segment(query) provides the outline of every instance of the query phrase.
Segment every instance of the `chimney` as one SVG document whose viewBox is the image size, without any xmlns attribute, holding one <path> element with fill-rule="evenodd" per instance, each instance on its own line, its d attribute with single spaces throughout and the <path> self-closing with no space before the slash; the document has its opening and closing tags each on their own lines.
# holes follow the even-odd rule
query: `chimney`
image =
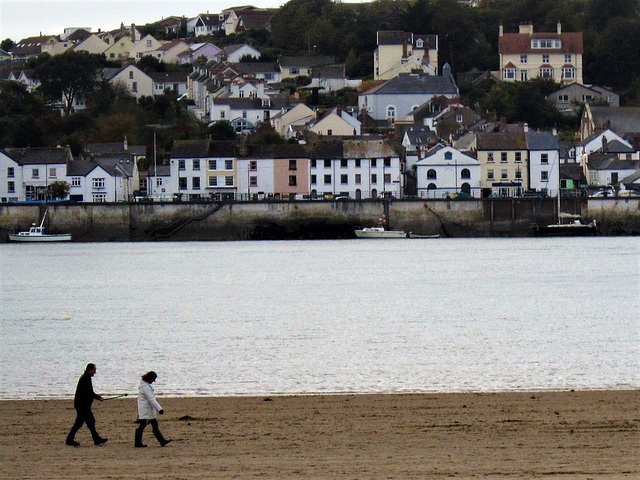
<svg viewBox="0 0 640 480">
<path fill-rule="evenodd" d="M 504 28 L 502 24 L 500 24 L 499 27 L 499 37 L 502 37 L 504 34 Z"/>
<path fill-rule="evenodd" d="M 519 33 L 522 34 L 528 34 L 530 37 L 533 33 L 533 26 L 531 22 L 527 23 L 521 23 L 519 26 Z"/>
<path fill-rule="evenodd" d="M 137 39 L 136 36 L 136 31 L 135 24 L 132 23 L 131 26 L 131 41 L 134 43 L 136 43 Z"/>
<path fill-rule="evenodd" d="M 523 128 L 524 133 L 528 133 L 529 132 L 529 128 L 528 123 L 524 123 Z"/>
<path fill-rule="evenodd" d="M 407 56 L 407 39 L 406 34 L 403 35 L 402 48 L 402 58 L 406 58 Z"/>
<path fill-rule="evenodd" d="M 125 137 L 124 135 L 123 150 L 128 150 L 128 143 L 126 135 Z"/>
<path fill-rule="evenodd" d="M 562 34 L 562 30 L 561 23 L 559 20 L 557 23 L 557 34 L 560 35 Z"/>
<path fill-rule="evenodd" d="M 607 145 L 607 140 L 606 136 L 603 136 L 602 139 L 602 153 L 604 154 L 606 153 Z"/>
</svg>

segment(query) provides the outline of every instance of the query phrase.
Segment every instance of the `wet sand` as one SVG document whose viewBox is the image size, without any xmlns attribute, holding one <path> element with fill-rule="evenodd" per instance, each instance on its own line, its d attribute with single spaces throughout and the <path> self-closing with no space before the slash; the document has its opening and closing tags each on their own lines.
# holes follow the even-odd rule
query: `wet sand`
<svg viewBox="0 0 640 480">
<path fill-rule="evenodd" d="M 158 398 L 167 413 L 159 418 L 161 431 L 174 442 L 162 449 L 147 426 L 144 440 L 149 448 L 133 449 L 136 410 L 135 399 L 128 397 L 94 404 L 99 434 L 110 439 L 104 446 L 95 447 L 85 426 L 76 437 L 81 447 L 65 446 L 65 437 L 75 417 L 71 400 L 0 401 L 0 478 L 13 479 L 345 479 L 525 479 L 599 480 L 640 479 L 640 390 L 621 391 L 374 395 L 329 395 L 325 396 Z"/>
</svg>

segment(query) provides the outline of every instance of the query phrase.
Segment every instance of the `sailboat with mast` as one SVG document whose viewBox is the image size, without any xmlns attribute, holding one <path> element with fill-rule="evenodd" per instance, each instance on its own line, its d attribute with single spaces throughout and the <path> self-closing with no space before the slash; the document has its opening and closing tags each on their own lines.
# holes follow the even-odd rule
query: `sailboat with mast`
<svg viewBox="0 0 640 480">
<path fill-rule="evenodd" d="M 46 209 L 39 226 L 34 223 L 32 225 L 28 231 L 23 231 L 16 234 L 9 234 L 9 240 L 16 242 L 56 242 L 71 241 L 71 233 L 57 234 L 49 234 L 45 232 L 44 223 L 47 215 L 47 211 Z"/>
</svg>

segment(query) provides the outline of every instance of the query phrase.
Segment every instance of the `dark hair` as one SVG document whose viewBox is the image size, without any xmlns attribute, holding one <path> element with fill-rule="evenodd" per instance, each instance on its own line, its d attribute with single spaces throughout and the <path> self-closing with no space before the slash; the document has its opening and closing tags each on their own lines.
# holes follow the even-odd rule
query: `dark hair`
<svg viewBox="0 0 640 480">
<path fill-rule="evenodd" d="M 146 373 L 141 377 L 143 381 L 149 382 L 150 381 L 155 381 L 157 377 L 157 375 L 154 371 L 150 371 Z"/>
<path fill-rule="evenodd" d="M 94 370 L 96 367 L 96 365 L 92 363 L 88 363 L 85 369 L 85 371 L 87 371 Z"/>
</svg>

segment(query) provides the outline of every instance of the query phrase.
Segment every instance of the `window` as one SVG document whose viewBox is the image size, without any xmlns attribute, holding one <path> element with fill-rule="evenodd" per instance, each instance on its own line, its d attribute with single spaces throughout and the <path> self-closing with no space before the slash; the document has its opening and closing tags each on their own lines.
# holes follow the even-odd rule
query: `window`
<svg viewBox="0 0 640 480">
<path fill-rule="evenodd" d="M 391 182 L 391 174 L 385 173 L 384 176 L 384 183 L 386 184 L 390 184 Z"/>
<path fill-rule="evenodd" d="M 540 77 L 545 78 L 553 78 L 553 70 L 554 69 L 545 67 L 540 69 Z"/>
<path fill-rule="evenodd" d="M 560 39 L 531 39 L 531 48 L 537 49 L 550 48 L 558 49 L 562 47 L 562 43 Z"/>
<path fill-rule="evenodd" d="M 462 179 L 471 179 L 470 170 L 465 168 L 461 170 L 461 175 L 460 175 Z"/>
<path fill-rule="evenodd" d="M 487 162 L 492 163 L 494 162 L 494 153 L 492 152 L 490 152 L 488 153 Z"/>
<path fill-rule="evenodd" d="M 522 152 L 515 152 L 515 163 L 521 163 L 522 161 Z"/>
<path fill-rule="evenodd" d="M 10 180 L 7 184 L 7 192 L 10 193 L 15 193 L 15 182 L 11 181 Z"/>
<path fill-rule="evenodd" d="M 105 178 L 93 178 L 92 181 L 92 187 L 95 188 L 104 188 L 105 186 Z"/>
<path fill-rule="evenodd" d="M 361 184 L 361 174 L 355 174 L 355 183 L 357 184 Z"/>
<path fill-rule="evenodd" d="M 346 159 L 341 159 L 341 168 L 345 168 L 348 167 L 348 160 Z"/>
<path fill-rule="evenodd" d="M 225 160 L 225 170 L 233 170 L 233 160 Z"/>
<path fill-rule="evenodd" d="M 330 136 L 332 136 L 333 135 L 332 130 L 333 129 L 328 129 L 327 131 L 327 135 Z"/>
<path fill-rule="evenodd" d="M 296 171 L 297 169 L 297 162 L 294 158 L 294 160 L 289 160 L 289 170 L 292 171 Z"/>
<path fill-rule="evenodd" d="M 437 174 L 435 169 L 429 169 L 427 172 L 427 178 L 430 179 L 435 179 L 437 178 Z"/>
<path fill-rule="evenodd" d="M 377 167 L 377 159 L 371 159 L 371 167 Z"/>
<path fill-rule="evenodd" d="M 138 90 L 137 86 L 137 82 L 132 82 L 132 92 L 137 93 Z"/>
<path fill-rule="evenodd" d="M 524 82 L 527 81 L 528 81 L 528 71 L 526 70 L 521 70 L 520 73 L 520 80 Z"/>
<path fill-rule="evenodd" d="M 507 163 L 508 159 L 508 155 L 507 152 L 501 152 L 501 163 Z"/>
<path fill-rule="evenodd" d="M 317 177 L 315 174 L 310 176 L 311 184 L 317 184 Z"/>
<path fill-rule="evenodd" d="M 371 183 L 373 184 L 377 184 L 377 174 L 372 174 L 371 177 Z"/>
<path fill-rule="evenodd" d="M 462 123 L 463 121 L 463 115 L 459 114 L 457 115 L 456 116 L 456 122 L 458 123 Z"/>
<path fill-rule="evenodd" d="M 133 79 L 134 77 L 134 73 L 133 71 L 129 71 L 129 79 Z"/>
<path fill-rule="evenodd" d="M 546 153 L 542 153 L 541 156 L 541 163 L 544 164 L 548 164 L 548 154 Z"/>
<path fill-rule="evenodd" d="M 251 161 L 249 161 L 249 170 L 252 171 L 257 171 L 257 161 L 253 160 Z"/>
<path fill-rule="evenodd" d="M 331 160 L 329 159 L 325 159 L 324 162 L 324 167 L 326 168 L 330 168 L 331 166 Z"/>
<path fill-rule="evenodd" d="M 299 68 L 291 68 L 290 71 L 291 74 L 294 75 L 299 75 L 300 73 L 300 72 Z"/>
<path fill-rule="evenodd" d="M 493 169 L 489 169 L 488 171 L 487 169 L 487 180 L 494 180 L 494 171 Z"/>
<path fill-rule="evenodd" d="M 242 118 L 245 119 L 247 118 L 247 111 L 242 111 Z"/>
<path fill-rule="evenodd" d="M 223 110 L 221 111 L 220 112 L 220 119 L 224 119 L 226 118 L 226 114 L 224 110 Z"/>
<path fill-rule="evenodd" d="M 508 180 L 508 170 L 506 169 L 501 169 L 501 180 Z"/>
<path fill-rule="evenodd" d="M 391 167 L 391 159 L 389 158 L 385 158 L 384 161 L 384 167 Z"/>
<path fill-rule="evenodd" d="M 161 187 L 163 184 L 163 179 L 161 178 L 156 178 L 156 185 L 157 187 Z"/>
<path fill-rule="evenodd" d="M 444 153 L 444 159 L 447 160 L 452 160 L 453 157 L 452 152 L 448 151 Z"/>
<path fill-rule="evenodd" d="M 520 63 L 524 64 L 528 63 L 528 56 L 526 55 L 520 55 Z"/>
<path fill-rule="evenodd" d="M 195 171 L 199 171 L 200 169 L 200 160 L 196 159 L 194 159 L 193 162 L 193 170 Z"/>
<path fill-rule="evenodd" d="M 93 193 L 92 196 L 92 201 L 95 203 L 102 203 L 106 202 L 106 193 Z"/>
<path fill-rule="evenodd" d="M 542 63 L 547 64 L 549 63 L 550 59 L 549 55 L 547 54 L 543 54 L 542 57 Z"/>
<path fill-rule="evenodd" d="M 296 175 L 290 175 L 289 178 L 289 186 L 297 186 L 297 179 Z"/>
<path fill-rule="evenodd" d="M 225 186 L 233 186 L 234 184 L 234 177 L 232 176 L 225 176 Z"/>
<path fill-rule="evenodd" d="M 522 174 L 520 169 L 519 168 L 516 170 L 515 177 L 517 180 L 521 180 L 522 178 Z"/>
<path fill-rule="evenodd" d="M 13 167 L 8 167 L 7 170 L 7 177 L 9 178 L 13 178 L 15 175 L 15 168 Z"/>
<path fill-rule="evenodd" d="M 37 168 L 33 168 L 32 171 L 32 178 L 35 179 L 39 179 L 39 169 Z"/>
<path fill-rule="evenodd" d="M 355 166 L 356 168 L 360 168 L 361 166 L 361 159 L 355 159 Z"/>
<path fill-rule="evenodd" d="M 569 96 L 566 94 L 562 94 L 558 95 L 558 102 L 561 103 L 568 103 L 569 101 Z"/>
<path fill-rule="evenodd" d="M 245 92 L 242 90 L 240 90 L 239 93 L 239 98 L 244 98 L 245 96 Z"/>
<path fill-rule="evenodd" d="M 316 159 L 311 159 L 310 162 L 310 168 L 316 168 Z"/>
<path fill-rule="evenodd" d="M 549 180 L 548 171 L 541 171 L 541 181 L 545 182 Z"/>
<path fill-rule="evenodd" d="M 341 184 L 348 184 L 348 174 L 341 174 L 340 179 L 341 177 Z"/>
<path fill-rule="evenodd" d="M 201 184 L 200 179 L 199 177 L 193 177 L 192 180 L 192 185 L 194 190 L 198 190 L 201 188 Z"/>
<path fill-rule="evenodd" d="M 257 187 L 258 185 L 258 177 L 256 176 L 250 176 L 249 181 L 249 186 L 252 187 Z"/>
<path fill-rule="evenodd" d="M 591 95 L 583 95 L 582 98 L 583 103 L 585 103 L 590 102 L 593 98 L 593 96 Z"/>
<path fill-rule="evenodd" d="M 187 177 L 179 177 L 179 189 L 182 190 L 186 190 L 188 187 L 187 181 Z"/>
<path fill-rule="evenodd" d="M 572 55 L 570 54 L 566 54 L 565 53 L 564 58 L 565 63 L 571 63 L 572 61 Z"/>
<path fill-rule="evenodd" d="M 516 69 L 514 68 L 505 68 L 504 71 L 503 78 L 506 80 L 512 80 L 516 79 Z"/>
<path fill-rule="evenodd" d="M 179 171 L 183 171 L 186 170 L 186 161 L 184 160 L 178 160 L 178 167 Z"/>
<path fill-rule="evenodd" d="M 217 168 L 217 161 L 215 160 L 208 160 L 208 169 L 211 170 L 216 170 Z"/>
<path fill-rule="evenodd" d="M 575 77 L 575 69 L 572 67 L 568 67 L 566 68 L 562 68 L 562 78 L 567 79 L 574 79 Z"/>
<path fill-rule="evenodd" d="M 217 180 L 217 176 L 209 176 L 208 179 L 208 183 L 209 187 L 216 187 L 218 184 Z"/>
<path fill-rule="evenodd" d="M 152 40 L 148 39 L 146 41 L 146 46 L 148 47 L 152 47 Z"/>
<path fill-rule="evenodd" d="M 387 106 L 386 117 L 387 119 L 393 122 L 395 119 L 396 111 L 394 106 L 389 106 L 388 108 Z"/>
<path fill-rule="evenodd" d="M 324 177 L 324 184 L 331 184 L 331 175 L 329 174 L 325 174 Z"/>
<path fill-rule="evenodd" d="M 71 182 L 71 186 L 81 186 L 81 177 L 72 177 Z"/>
<path fill-rule="evenodd" d="M 48 176 L 50 178 L 56 178 L 56 168 L 52 167 L 50 167 L 48 171 L 49 171 Z"/>
</svg>

